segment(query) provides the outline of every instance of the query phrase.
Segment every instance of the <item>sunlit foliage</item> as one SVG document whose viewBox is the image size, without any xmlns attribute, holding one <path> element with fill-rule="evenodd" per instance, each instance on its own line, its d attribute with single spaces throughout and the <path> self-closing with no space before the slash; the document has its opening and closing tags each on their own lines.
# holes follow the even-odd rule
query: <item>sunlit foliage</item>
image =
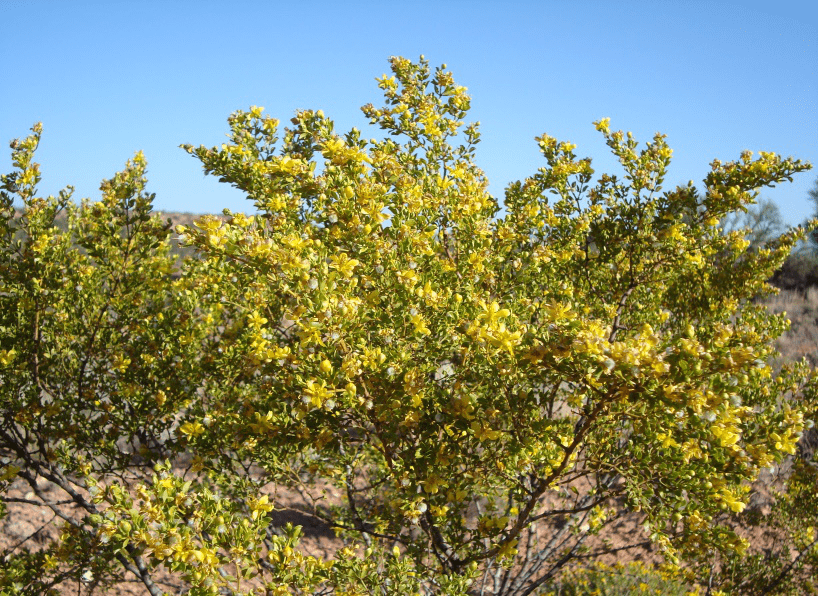
<svg viewBox="0 0 818 596">
<path fill-rule="evenodd" d="M 787 321 L 750 300 L 772 290 L 765 282 L 805 232 L 793 229 L 755 252 L 740 232 L 720 234 L 718 221 L 754 199 L 757 189 L 786 180 L 810 165 L 766 152 L 712 165 L 701 185 L 662 189 L 672 152 L 660 133 L 641 149 L 630 133 L 612 132 L 608 118 L 594 124 L 623 167 L 623 176 L 598 175 L 572 144 L 544 135 L 536 140 L 547 164 L 532 176 L 508 186 L 502 205 L 487 192 L 487 179 L 474 162 L 479 127 L 465 122 L 471 99 L 446 70 L 393 57 L 391 75 L 377 79 L 386 103 L 362 110 L 385 134 L 367 141 L 357 129 L 340 136 L 322 111 L 299 111 L 288 129 L 256 107 L 229 116 L 229 141 L 217 148 L 184 146 L 211 174 L 245 192 L 257 209 L 253 215 L 226 212 L 174 230 L 180 242 L 198 251 L 176 276 L 167 246 L 169 227 L 152 217 L 141 154 L 103 187 L 103 201 L 72 207 L 69 192 L 47 199 L 34 198 L 39 171 L 32 158 L 41 130 L 14 145 L 15 173 L 3 178 L 0 268 L 0 406 L 4 488 L 17 477 L 29 484 L 37 502 L 66 520 L 61 535 L 41 556 L 16 550 L 0 565 L 7 590 L 67 581 L 111 582 L 128 570 L 157 595 L 156 570 L 161 567 L 196 594 L 333 593 L 342 594 L 530 594 L 554 578 L 619 516 L 639 511 L 645 535 L 672 565 L 715 561 L 745 551 L 747 543 L 718 519 L 745 509 L 749 484 L 763 470 L 793 453 L 815 407 L 805 365 L 774 372 L 768 363 Z M 271 528 L 275 485 L 340 495 L 336 503 L 316 500 L 309 511 L 332 526 L 348 544 L 327 561 L 305 554 L 298 545 L 298 528 Z M 24 568 L 44 555 L 46 572 L 29 578 Z M 54 228 L 55 213 L 68 210 L 68 233 Z M 52 483 L 59 498 L 41 491 L 40 480 Z"/>
</svg>

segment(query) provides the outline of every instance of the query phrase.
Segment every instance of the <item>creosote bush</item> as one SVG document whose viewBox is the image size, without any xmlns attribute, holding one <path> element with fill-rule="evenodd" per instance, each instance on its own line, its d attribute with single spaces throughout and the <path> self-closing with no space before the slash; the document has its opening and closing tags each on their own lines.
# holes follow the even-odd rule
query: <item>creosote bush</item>
<svg viewBox="0 0 818 596">
<path fill-rule="evenodd" d="M 622 177 L 595 173 L 589 158 L 577 158 L 574 145 L 544 135 L 536 140 L 547 164 L 528 179 L 508 185 L 501 209 L 474 160 L 479 127 L 464 124 L 471 99 L 446 70 L 393 57 L 391 75 L 377 79 L 386 103 L 362 108 L 385 138 L 366 140 L 357 129 L 340 136 L 322 111 L 299 111 L 285 130 L 258 107 L 229 116 L 229 142 L 214 148 L 183 146 L 212 174 L 246 193 L 257 213 L 202 217 L 195 226 L 176 228 L 177 239 L 197 252 L 175 273 L 168 226 L 153 216 L 141 153 L 102 187 L 102 201 L 74 206 L 67 191 L 48 199 L 35 198 L 39 171 L 33 160 L 41 129 L 12 145 L 15 172 L 3 177 L 0 219 L 0 446 L 3 500 L 50 509 L 58 534 L 40 549 L 18 544 L 0 561 L 0 585 L 10 593 L 42 592 L 72 583 L 100 590 L 128 576 L 154 595 L 182 587 L 190 594 L 531 594 L 546 589 L 575 561 L 611 552 L 601 536 L 620 516 L 639 512 L 645 539 L 661 551 L 671 569 L 685 568 L 715 589 L 736 585 L 720 571 L 739 565 L 748 544 L 724 521 L 745 509 L 750 484 L 762 470 L 790 456 L 815 410 L 814 374 L 802 362 L 772 373 L 773 343 L 788 324 L 751 300 L 773 290 L 766 281 L 808 230 L 794 229 L 752 252 L 741 231 L 720 234 L 718 221 L 754 201 L 758 189 L 789 179 L 810 165 L 770 153 L 742 153 L 737 162 L 714 161 L 700 192 L 692 185 L 662 189 L 672 152 L 659 133 L 644 148 L 603 119 L 594 124 L 623 167 Z M 306 510 L 336 530 L 346 544 L 328 559 L 312 556 L 299 547 L 299 527 L 271 525 L 278 486 L 300 490 Z M 69 229 L 58 231 L 53 218 L 66 210 Z M 12 489 L 21 482 L 35 496 L 19 498 Z M 336 503 L 320 498 L 322 488 L 340 496 Z"/>
</svg>

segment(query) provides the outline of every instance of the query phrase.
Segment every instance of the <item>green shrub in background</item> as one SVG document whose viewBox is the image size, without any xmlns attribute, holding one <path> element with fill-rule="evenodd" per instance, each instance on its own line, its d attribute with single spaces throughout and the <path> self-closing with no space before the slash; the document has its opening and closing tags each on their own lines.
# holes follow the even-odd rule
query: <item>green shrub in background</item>
<svg viewBox="0 0 818 596">
<path fill-rule="evenodd" d="M 640 594 L 660 596 L 692 596 L 701 592 L 694 590 L 692 581 L 677 570 L 660 570 L 636 561 L 628 563 L 618 563 L 610 566 L 599 562 L 587 567 L 572 567 L 565 572 L 558 581 L 547 587 L 544 594 L 548 596 L 626 596 L 634 594 Z"/>
</svg>

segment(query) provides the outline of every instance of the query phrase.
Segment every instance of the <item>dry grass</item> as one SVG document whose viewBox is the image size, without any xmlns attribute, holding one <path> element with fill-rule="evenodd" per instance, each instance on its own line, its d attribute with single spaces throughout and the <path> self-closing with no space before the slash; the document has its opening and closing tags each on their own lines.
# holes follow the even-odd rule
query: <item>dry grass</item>
<svg viewBox="0 0 818 596">
<path fill-rule="evenodd" d="M 786 313 L 791 322 L 791 328 L 777 340 L 776 346 L 780 353 L 782 362 L 794 362 L 805 358 L 812 367 L 818 365 L 818 288 L 810 287 L 804 292 L 793 290 L 781 290 L 777 296 L 770 297 L 765 301 L 769 310 L 774 313 Z"/>
</svg>

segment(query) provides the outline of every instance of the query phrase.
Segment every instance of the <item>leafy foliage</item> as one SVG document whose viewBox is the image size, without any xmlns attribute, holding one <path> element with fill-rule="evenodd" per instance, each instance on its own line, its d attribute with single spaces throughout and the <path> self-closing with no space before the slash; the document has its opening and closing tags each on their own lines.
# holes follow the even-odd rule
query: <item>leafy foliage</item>
<svg viewBox="0 0 818 596">
<path fill-rule="evenodd" d="M 645 534 L 671 563 L 705 566 L 746 550 L 746 543 L 723 519 L 745 508 L 748 487 L 761 470 L 793 454 L 816 401 L 809 369 L 799 364 L 774 374 L 767 362 L 786 323 L 750 300 L 772 290 L 765 282 L 806 231 L 793 229 L 753 252 L 741 232 L 721 234 L 717 222 L 755 199 L 757 189 L 789 178 L 810 166 L 769 153 L 712 164 L 701 193 L 692 186 L 661 190 L 672 152 L 659 133 L 642 149 L 629 133 L 611 132 L 607 118 L 595 125 L 624 168 L 623 178 L 595 172 L 573 145 L 544 135 L 537 140 L 547 166 L 507 188 L 502 212 L 474 159 L 478 125 L 465 125 L 470 98 L 445 69 L 393 57 L 392 74 L 378 80 L 386 105 L 362 109 L 388 136 L 367 142 L 356 129 L 340 137 L 323 112 L 300 111 L 279 139 L 279 123 L 257 107 L 231 115 L 229 142 L 216 148 L 184 146 L 208 172 L 246 192 L 258 214 L 224 213 L 175 230 L 200 258 L 187 260 L 177 279 L 167 245 L 168 227 L 152 216 L 141 154 L 103 187 L 103 201 L 72 207 L 69 190 L 56 198 L 34 198 L 38 170 L 32 159 L 41 130 L 13 146 L 16 172 L 4 177 L 0 305 L 1 406 L 4 414 L 0 437 L 5 483 L 20 477 L 67 525 L 48 551 L 52 582 L 89 573 L 87 553 L 95 553 L 94 579 L 129 572 L 157 595 L 159 568 L 198 594 L 251 593 L 529 594 L 544 588 L 616 519 L 639 511 Z M 327 561 L 298 547 L 299 529 L 271 526 L 276 486 L 300 490 L 309 514 L 326 521 L 347 544 Z M 40 490 L 38 479 L 50 481 L 68 500 L 57 502 Z M 58 211 L 68 211 L 68 232 L 54 228 Z M 14 198 L 24 203 L 22 218 L 12 217 Z M 326 502 L 319 491 L 340 495 L 341 503 Z M 6 580 L 22 592 L 28 580 Z M 8 560 L 31 555 L 15 550 Z"/>
<path fill-rule="evenodd" d="M 746 211 L 739 211 L 725 217 L 720 224 L 724 233 L 740 230 L 746 230 L 746 238 L 750 243 L 750 250 L 758 248 L 782 234 L 786 229 L 779 209 L 776 203 L 769 199 L 761 199 L 754 205 L 746 208 Z"/>
</svg>

